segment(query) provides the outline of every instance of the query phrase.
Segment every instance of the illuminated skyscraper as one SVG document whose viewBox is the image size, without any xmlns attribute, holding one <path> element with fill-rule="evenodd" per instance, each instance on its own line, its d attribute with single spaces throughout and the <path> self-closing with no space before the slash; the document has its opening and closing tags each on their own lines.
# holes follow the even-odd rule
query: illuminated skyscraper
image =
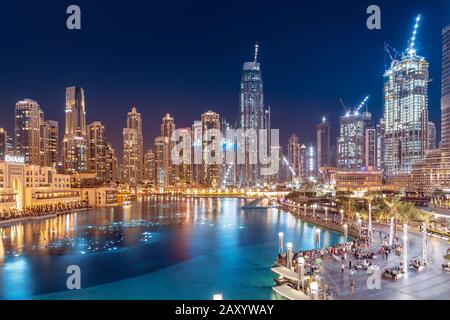
<svg viewBox="0 0 450 320">
<path fill-rule="evenodd" d="M 425 152 L 428 148 L 428 97 L 429 65 L 425 58 L 417 55 L 414 43 L 420 19 L 420 15 L 416 20 L 414 31 L 408 50 L 400 59 L 394 58 L 389 69 L 384 74 L 384 166 L 385 174 L 389 176 L 410 173 L 413 163 L 424 158 Z"/>
<path fill-rule="evenodd" d="M 119 169 L 118 160 L 114 149 L 110 143 L 107 143 L 106 146 L 105 156 L 106 168 L 106 181 L 110 182 L 120 180 L 119 173 Z"/>
<path fill-rule="evenodd" d="M 431 150 L 436 149 L 437 143 L 436 128 L 436 124 L 435 126 L 434 122 L 428 121 L 428 149 Z"/>
<path fill-rule="evenodd" d="M 289 139 L 287 148 L 288 152 L 287 160 L 288 164 L 286 167 L 286 180 L 289 181 L 300 179 L 301 173 L 301 145 L 298 136 L 294 134 L 292 134 Z"/>
<path fill-rule="evenodd" d="M 202 121 L 197 120 L 193 123 L 192 127 L 191 132 L 192 137 L 191 138 L 193 149 L 191 155 L 191 181 L 193 185 L 200 186 L 203 181 L 203 157 L 202 152 L 203 144 L 202 125 Z"/>
<path fill-rule="evenodd" d="M 371 125 L 371 114 L 368 112 L 359 112 L 357 108 L 354 112 L 349 112 L 345 115 L 340 117 L 340 128 L 338 140 L 337 166 L 340 168 L 351 169 L 360 169 L 366 166 L 366 135 L 372 131 L 367 131 Z M 367 143 L 372 143 L 372 138 Z"/>
<path fill-rule="evenodd" d="M 146 184 L 155 185 L 155 156 L 154 152 L 150 149 L 145 153 L 144 158 L 144 181 Z"/>
<path fill-rule="evenodd" d="M 450 25 L 443 29 L 442 34 L 442 82 L 441 101 L 442 121 L 442 136 L 441 138 L 442 148 L 446 150 L 450 150 Z"/>
<path fill-rule="evenodd" d="M 98 179 L 106 181 L 108 180 L 107 171 L 106 154 L 107 144 L 105 134 L 105 128 L 103 124 L 99 121 L 95 121 L 88 126 L 87 134 L 88 148 L 87 147 L 88 155 L 88 170 L 96 173 Z"/>
<path fill-rule="evenodd" d="M 123 167 L 124 172 L 122 178 L 124 183 L 134 186 L 142 182 L 143 178 L 143 146 L 142 123 L 141 114 L 137 112 L 136 107 L 133 107 L 130 113 L 128 111 L 127 120 L 127 127 L 123 129 L 124 156 Z"/>
<path fill-rule="evenodd" d="M 203 138 L 203 184 L 208 187 L 220 187 L 221 179 L 220 181 L 221 172 L 221 155 L 216 153 L 217 149 L 220 154 L 221 151 L 221 137 L 216 136 L 212 134 L 208 139 L 208 140 L 204 138 L 208 136 L 207 131 L 216 129 L 220 132 L 221 127 L 220 122 L 220 117 L 218 113 L 211 111 L 207 111 L 201 115 L 202 128 Z M 219 163 L 216 162 L 217 157 L 220 157 L 218 160 Z M 218 149 L 213 146 L 217 145 Z"/>
<path fill-rule="evenodd" d="M 87 170 L 87 143 L 86 120 L 86 111 L 84 90 L 80 87 L 68 87 L 66 90 L 65 125 L 65 133 L 63 141 L 63 168 L 68 173 L 73 173 L 82 172 Z"/>
<path fill-rule="evenodd" d="M 42 165 L 45 166 L 56 168 L 58 164 L 59 158 L 59 132 L 58 121 L 48 120 L 43 123 L 41 133 L 42 135 L 41 139 L 42 143 L 42 152 L 43 154 Z"/>
<path fill-rule="evenodd" d="M 322 122 L 316 126 L 317 144 L 317 158 L 318 162 L 317 166 L 319 168 L 327 166 L 331 166 L 332 159 L 331 155 L 331 125 L 329 121 L 323 116 Z"/>
<path fill-rule="evenodd" d="M 244 130 L 254 129 L 257 135 L 260 129 L 270 129 L 270 110 L 265 110 L 264 105 L 264 96 L 263 83 L 260 63 L 257 62 L 259 45 L 256 43 L 254 60 L 251 62 L 245 62 L 243 68 L 241 79 L 240 94 L 240 109 L 239 116 L 240 128 Z M 249 144 L 257 146 L 258 141 L 257 136 L 253 135 L 246 140 L 245 164 L 238 165 L 237 170 L 240 185 L 246 185 L 250 186 L 254 185 L 261 180 L 260 176 L 259 155 L 256 155 L 256 163 L 251 163 L 250 159 L 253 155 L 251 154 Z"/>
<path fill-rule="evenodd" d="M 43 124 L 43 113 L 39 105 L 36 101 L 29 99 L 24 99 L 16 103 L 15 110 L 15 151 L 16 155 L 24 157 L 25 163 L 30 164 L 41 165 L 41 127 Z"/>
<path fill-rule="evenodd" d="M 7 132 L 4 128 L 0 128 L 0 161 L 2 161 L 4 160 L 7 153 Z"/>
</svg>

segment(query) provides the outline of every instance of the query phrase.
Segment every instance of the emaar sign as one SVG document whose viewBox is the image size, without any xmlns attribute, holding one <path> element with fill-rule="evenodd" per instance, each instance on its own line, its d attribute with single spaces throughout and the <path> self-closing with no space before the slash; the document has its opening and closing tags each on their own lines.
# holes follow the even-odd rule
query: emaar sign
<svg viewBox="0 0 450 320">
<path fill-rule="evenodd" d="M 22 156 L 14 156 L 6 155 L 5 157 L 5 161 L 7 162 L 23 164 L 25 163 L 25 158 Z"/>
</svg>

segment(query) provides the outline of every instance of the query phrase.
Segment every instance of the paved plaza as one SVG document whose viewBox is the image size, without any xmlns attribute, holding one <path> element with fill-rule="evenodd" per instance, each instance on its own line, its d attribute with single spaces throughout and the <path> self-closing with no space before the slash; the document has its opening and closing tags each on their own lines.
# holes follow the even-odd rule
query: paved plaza
<svg viewBox="0 0 450 320">
<path fill-rule="evenodd" d="M 386 300 L 399 300 L 414 299 L 418 300 L 427 299 L 450 299 L 450 273 L 442 270 L 443 257 L 450 246 L 446 240 L 428 236 L 427 246 L 428 250 L 428 267 L 423 271 L 419 272 L 409 269 L 407 275 L 397 280 L 390 280 L 382 277 L 380 289 L 369 289 L 367 285 L 367 280 L 371 274 L 368 273 L 364 270 L 358 270 L 351 276 L 348 266 L 348 259 L 352 259 L 352 263 L 355 264 L 356 260 L 352 255 L 349 255 L 346 262 L 346 268 L 344 273 L 341 272 L 341 263 L 331 258 L 325 258 L 323 269 L 320 273 L 320 275 L 333 293 L 335 299 L 343 300 L 375 300 L 379 299 Z M 413 258 L 422 256 L 422 233 L 411 228 L 408 233 L 408 262 Z M 395 253 L 391 253 L 387 261 L 378 253 L 377 259 L 372 259 L 372 264 L 380 267 L 382 273 L 385 268 L 397 266 L 402 262 L 402 256 L 396 256 Z M 364 252 L 378 252 L 384 237 L 387 233 L 387 227 L 379 225 L 374 226 L 373 240 L 370 249 L 364 250 Z M 400 227 L 397 232 L 397 237 L 401 240 L 402 234 Z M 355 281 L 354 289 L 351 288 L 351 281 L 352 277 Z M 382 231 L 382 237 L 378 234 Z"/>
</svg>

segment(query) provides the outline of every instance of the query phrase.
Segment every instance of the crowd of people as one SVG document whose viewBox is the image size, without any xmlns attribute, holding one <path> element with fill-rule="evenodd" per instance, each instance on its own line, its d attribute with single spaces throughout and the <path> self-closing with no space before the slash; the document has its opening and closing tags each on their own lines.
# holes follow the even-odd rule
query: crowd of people
<svg viewBox="0 0 450 320">
<path fill-rule="evenodd" d="M 0 210 L 0 221 L 5 221 L 18 218 L 31 217 L 38 217 L 47 215 L 51 214 L 55 214 L 72 210 L 85 208 L 88 206 L 82 202 L 75 202 L 73 203 L 67 203 L 47 204 L 39 205 L 28 208 L 24 210 L 19 210 L 15 208 Z"/>
</svg>

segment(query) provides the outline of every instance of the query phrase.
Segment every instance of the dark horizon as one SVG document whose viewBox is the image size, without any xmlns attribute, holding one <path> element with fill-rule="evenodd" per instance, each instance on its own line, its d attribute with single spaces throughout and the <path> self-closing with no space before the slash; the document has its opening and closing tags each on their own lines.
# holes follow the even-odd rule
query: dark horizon
<svg viewBox="0 0 450 320">
<path fill-rule="evenodd" d="M 143 118 L 145 150 L 153 146 L 163 116 L 168 112 L 173 116 L 177 127 L 190 127 L 203 111 L 214 110 L 233 124 L 237 118 L 239 109 L 239 86 L 243 62 L 253 60 L 254 45 L 257 40 L 260 46 L 259 57 L 264 82 L 265 104 L 272 106 L 272 128 L 280 128 L 280 144 L 285 147 L 289 136 L 295 132 L 304 144 L 315 143 L 315 126 L 325 114 L 330 113 L 334 134 L 331 141 L 335 144 L 339 116 L 344 113 L 339 97 L 349 106 L 358 104 L 369 94 L 368 108 L 377 123 L 381 117 L 383 108 L 382 77 L 387 62 L 383 45 L 385 41 L 402 52 L 406 49 L 416 15 L 421 14 L 423 19 L 418 33 L 418 53 L 430 62 L 429 106 L 430 120 L 440 129 L 441 30 L 450 23 L 450 3 L 440 0 L 429 3 L 422 1 L 378 1 L 382 14 L 382 30 L 369 31 L 366 27 L 368 1 L 349 1 L 345 4 L 322 0 L 312 3 L 304 1 L 286 1 L 277 4 L 252 1 L 202 2 L 189 3 L 179 2 L 152 4 L 145 1 L 134 0 L 128 2 L 126 7 L 111 5 L 107 2 L 76 1 L 82 12 L 82 31 L 70 31 L 65 28 L 67 1 L 59 3 L 9 3 L 2 6 L 1 33 L 3 41 L 0 104 L 3 111 L 0 126 L 11 132 L 14 126 L 14 104 L 25 97 L 36 100 L 44 110 L 46 119 L 59 121 L 61 139 L 64 123 L 65 88 L 74 84 L 85 88 L 88 123 L 100 120 L 106 127 L 107 136 L 120 156 L 122 152 L 122 129 L 125 125 L 127 112 L 135 105 Z"/>
</svg>

